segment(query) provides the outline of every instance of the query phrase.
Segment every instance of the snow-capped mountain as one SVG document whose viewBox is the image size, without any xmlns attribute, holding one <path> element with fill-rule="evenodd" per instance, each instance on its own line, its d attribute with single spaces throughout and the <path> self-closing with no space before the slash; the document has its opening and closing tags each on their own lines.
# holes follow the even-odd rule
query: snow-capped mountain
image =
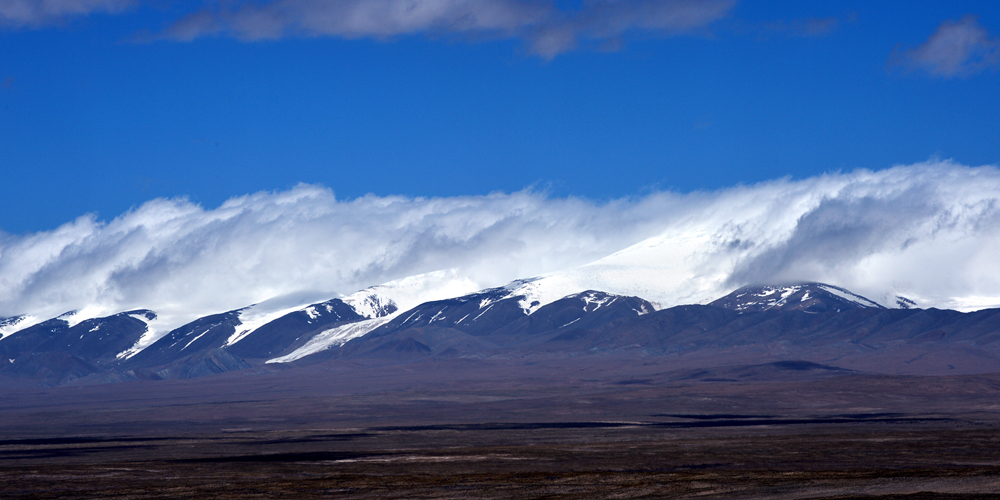
<svg viewBox="0 0 1000 500">
<path fill-rule="evenodd" d="M 370 319 L 358 313 L 356 309 L 341 299 L 332 299 L 302 307 L 285 308 L 262 304 L 204 317 L 168 332 L 150 345 L 128 356 L 121 356 L 120 368 L 126 370 L 151 369 L 160 377 L 168 377 L 178 373 L 226 371 L 230 366 L 243 367 L 249 366 L 246 360 L 267 359 L 284 355 L 308 342 L 313 336 L 331 327 Z M 392 304 L 388 303 L 378 310 L 362 309 L 366 312 L 383 313 L 394 310 Z"/>
<path fill-rule="evenodd" d="M 523 295 L 513 295 L 508 287 L 499 287 L 451 299 L 425 303 L 399 315 L 393 320 L 364 335 L 343 343 L 333 355 L 338 357 L 401 360 L 430 356 L 482 358 L 495 355 L 506 356 L 509 350 L 533 339 L 540 342 L 557 336 L 610 324 L 617 320 L 635 318 L 654 311 L 652 304 L 640 298 L 614 295 L 596 291 L 574 294 L 540 307 L 532 307 Z"/>
<path fill-rule="evenodd" d="M 156 316 L 151 310 L 134 310 L 107 317 L 90 319 L 74 324 L 67 320 L 74 315 L 69 312 L 56 318 L 33 325 L 5 338 L 0 347 L 0 357 L 15 361 L 22 353 L 59 351 L 83 358 L 90 362 L 104 365 L 115 361 L 114 349 L 121 350 L 134 343 L 147 329 L 147 322 L 155 320 Z"/>
<path fill-rule="evenodd" d="M 285 354 L 289 347 L 301 347 L 322 327 L 332 328 L 334 323 L 349 323 L 391 315 L 399 309 L 398 303 L 411 308 L 423 299 L 443 298 L 455 293 L 461 294 L 475 288 L 472 283 L 459 277 L 454 270 L 444 270 L 410 277 L 370 287 L 350 295 L 315 303 L 316 293 L 293 294 L 274 298 L 224 313 L 204 316 L 174 328 L 151 328 L 133 345 L 118 354 L 119 359 L 127 360 L 153 347 L 143 358 L 148 360 L 154 358 L 164 362 L 206 350 L 226 348 L 252 358 L 265 357 L 269 358 Z M 277 336 L 274 332 L 279 330 L 283 333 Z"/>
<path fill-rule="evenodd" d="M 758 312 L 772 310 L 817 312 L 837 311 L 862 308 L 886 309 L 886 307 L 872 300 L 839 287 L 821 283 L 802 283 L 780 286 L 749 286 L 743 287 L 726 296 L 709 303 L 709 305 L 745 312 Z M 900 297 L 900 304 L 909 305 L 913 302 Z"/>
<path fill-rule="evenodd" d="M 699 297 L 716 283 L 684 283 L 670 273 L 671 265 L 652 258 L 665 252 L 648 241 L 589 266 L 514 281 L 499 287 L 480 289 L 453 269 L 427 273 L 370 287 L 350 295 L 317 301 L 314 293 L 286 295 L 230 311 L 206 315 L 173 328 L 152 310 L 134 310 L 110 316 L 90 317 L 96 309 L 73 311 L 45 321 L 22 315 L 0 321 L 0 376 L 25 377 L 48 384 L 197 377 L 254 367 L 265 371 L 277 365 L 296 366 L 338 359 L 367 363 L 404 363 L 441 358 L 519 358 L 602 355 L 654 356 L 711 349 L 745 350 L 775 342 L 781 349 L 808 340 L 813 348 L 826 342 L 849 347 L 863 331 L 869 346 L 913 337 L 913 327 L 933 343 L 953 327 L 953 335 L 979 337 L 993 333 L 990 312 L 982 312 L 974 321 L 951 315 L 928 317 L 909 299 L 896 296 L 894 304 L 881 303 L 837 286 L 820 283 L 748 286 L 710 302 Z M 677 297 L 699 298 L 701 305 L 672 306 Z M 873 331 L 863 325 L 877 317 L 879 324 L 902 326 Z M 968 321 L 978 322 L 974 333 L 963 329 Z M 661 299 L 654 303 L 641 294 Z"/>
<path fill-rule="evenodd" d="M 426 301 L 434 301 L 466 294 L 475 289 L 475 285 L 470 281 L 460 278 L 455 269 L 451 269 L 418 275 L 370 287 L 340 299 L 352 307 L 359 314 L 367 318 L 356 322 L 338 325 L 315 334 L 297 348 L 282 355 L 270 359 L 267 363 L 288 363 L 342 345 L 351 340 L 363 336 L 392 321 L 404 311 L 417 306 Z"/>
<path fill-rule="evenodd" d="M 317 332 L 325 330 L 332 326 L 354 323 L 370 318 L 361 314 L 350 304 L 340 299 L 332 299 L 327 301 L 311 305 L 303 309 L 291 312 L 260 325 L 256 325 L 245 334 L 231 336 L 223 346 L 230 352 L 247 359 L 256 358 L 268 359 L 286 354 L 308 342 Z M 374 314 L 390 314 L 395 310 L 393 304 L 390 303 L 379 309 L 365 308 L 364 312 Z M 244 324 L 237 328 L 237 332 L 248 325 Z"/>
<path fill-rule="evenodd" d="M 300 349 L 285 356 L 274 358 L 269 363 L 290 362 L 343 344 L 377 330 L 383 335 L 402 330 L 422 328 L 451 328 L 473 335 L 489 332 L 532 313 L 540 306 L 520 293 L 526 280 L 518 280 L 504 287 L 491 288 L 456 297 L 424 302 L 404 311 L 386 317 L 334 328 L 321 333 Z M 392 291 L 391 287 L 374 287 L 358 293 L 368 293 L 383 300 L 384 295 Z"/>
<path fill-rule="evenodd" d="M 71 312 L 30 326 L 5 337 L 0 342 L 0 368 L 0 373 L 4 372 L 48 379 L 53 383 L 101 372 L 111 367 L 116 360 L 115 354 L 134 344 L 147 331 L 147 323 L 156 319 L 155 313 L 147 310 L 133 310 L 106 317 L 88 319 L 75 324 L 71 322 L 75 314 Z"/>
</svg>

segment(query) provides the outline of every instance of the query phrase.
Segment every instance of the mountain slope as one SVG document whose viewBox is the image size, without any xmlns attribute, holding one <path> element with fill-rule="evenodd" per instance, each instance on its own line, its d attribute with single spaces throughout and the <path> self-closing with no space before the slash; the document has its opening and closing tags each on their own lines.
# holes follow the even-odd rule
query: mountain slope
<svg viewBox="0 0 1000 500">
<path fill-rule="evenodd" d="M 335 360 L 366 364 L 417 363 L 447 358 L 540 360 L 588 356 L 609 356 L 629 362 L 652 356 L 683 358 L 697 365 L 805 361 L 843 368 L 884 373 L 980 372 L 1000 367 L 1000 309 L 965 313 L 932 309 L 893 309 L 839 287 L 818 283 L 744 287 L 706 305 L 686 305 L 660 309 L 643 298 L 593 290 L 577 292 L 552 300 L 544 296 L 556 289 L 544 283 L 547 278 L 519 280 L 504 286 L 418 303 L 405 310 L 398 309 L 397 300 L 406 305 L 436 287 L 436 278 L 416 277 L 409 281 L 372 287 L 352 295 L 302 306 L 298 297 L 267 302 L 201 318 L 170 331 L 142 348 L 158 318 L 151 310 L 136 310 L 101 318 L 84 319 L 71 313 L 12 332 L 0 339 L 0 375 L 36 381 L 45 385 L 165 378 L 190 378 L 255 367 L 266 372 L 285 362 L 293 368 Z"/>
<path fill-rule="evenodd" d="M 814 313 L 830 311 L 837 311 L 861 308 L 886 309 L 882 305 L 840 287 L 819 283 L 804 283 L 781 286 L 747 286 L 740 288 L 726 296 L 709 303 L 711 305 L 743 312 L 758 312 L 770 310 L 801 311 Z"/>
<path fill-rule="evenodd" d="M 173 330 L 145 349 L 123 360 L 120 364 L 121 369 L 149 368 L 156 367 L 174 362 L 193 354 L 221 348 L 241 324 L 239 317 L 241 309 L 218 314 L 210 315 Z"/>
<path fill-rule="evenodd" d="M 9 335 L 0 340 L 0 359 L 8 361 L 0 364 L 0 371 L 31 378 L 43 379 L 53 383 L 63 383 L 73 379 L 100 372 L 109 367 L 116 361 L 116 354 L 134 344 L 148 329 L 148 324 L 157 318 L 154 312 L 146 310 L 135 310 L 101 318 L 92 318 L 70 326 L 71 313 L 34 325 Z"/>
<path fill-rule="evenodd" d="M 283 354 L 290 350 L 294 350 L 309 341 L 313 335 L 327 329 L 333 325 L 357 322 L 368 318 L 358 313 L 355 308 L 339 299 L 333 299 L 328 301 L 311 305 L 301 310 L 292 312 L 266 323 L 234 341 L 225 345 L 226 350 L 235 355 L 245 358 L 269 359 Z M 384 313 L 393 309 L 390 303 L 372 313 Z"/>
<path fill-rule="evenodd" d="M 509 288 L 501 287 L 453 299 L 423 304 L 400 315 L 396 319 L 364 336 L 345 343 L 334 355 L 341 357 L 392 357 L 408 359 L 421 356 L 484 357 L 500 354 L 530 339 L 561 334 L 575 329 L 602 325 L 624 318 L 636 317 L 653 311 L 653 305 L 637 297 L 624 297 L 593 291 L 572 295 L 532 311 L 524 308 L 526 297 L 514 294 Z"/>
</svg>

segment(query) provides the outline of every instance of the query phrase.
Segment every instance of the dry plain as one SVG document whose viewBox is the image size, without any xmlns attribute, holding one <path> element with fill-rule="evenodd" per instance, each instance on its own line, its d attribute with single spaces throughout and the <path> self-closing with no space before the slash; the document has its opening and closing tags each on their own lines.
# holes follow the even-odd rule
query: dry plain
<svg viewBox="0 0 1000 500">
<path fill-rule="evenodd" d="M 454 360 L 387 366 L 332 362 L 286 370 L 241 372 L 187 381 L 150 381 L 43 389 L 6 385 L 0 417 L 0 490 L 5 498 L 776 498 L 997 498 L 1000 492 L 1000 375 L 886 376 L 785 365 L 684 370 L 664 361 L 586 360 L 563 359 L 540 363 Z"/>
</svg>

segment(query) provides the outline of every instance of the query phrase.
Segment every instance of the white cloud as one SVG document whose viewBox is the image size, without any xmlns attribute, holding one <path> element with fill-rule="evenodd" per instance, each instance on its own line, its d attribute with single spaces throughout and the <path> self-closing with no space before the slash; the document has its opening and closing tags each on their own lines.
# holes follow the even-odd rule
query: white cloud
<svg viewBox="0 0 1000 500">
<path fill-rule="evenodd" d="M 0 244 L 0 317 L 27 312 L 50 317 L 70 309 L 101 303 L 104 314 L 143 306 L 187 317 L 240 307 L 275 296 L 302 290 L 348 293 L 397 278 L 447 268 L 460 268 L 475 284 L 501 284 L 510 278 L 583 264 L 656 232 L 657 214 L 667 208 L 674 195 L 657 195 L 635 202 L 621 201 L 599 206 L 577 198 L 553 200 L 532 192 L 469 197 L 419 199 L 370 196 L 339 202 L 329 189 L 303 184 L 287 192 L 253 194 L 232 199 L 210 211 L 182 199 L 156 199 L 105 224 L 87 215 L 52 231 L 22 236 L 8 236 Z"/>
<path fill-rule="evenodd" d="M 115 13 L 120 12 L 134 5 L 134 0 L 0 0 L 0 26 L 4 25 L 20 27 L 27 26 L 36 26 L 59 22 L 71 17 L 85 15 L 96 12 L 105 13 Z"/>
<path fill-rule="evenodd" d="M 815 280 L 840 285 L 880 300 L 879 293 L 894 291 L 910 296 L 924 306 L 971 308 L 1000 303 L 1000 171 L 994 167 L 969 168 L 950 162 L 936 161 L 875 172 L 860 171 L 690 194 L 660 193 L 602 204 L 575 198 L 554 199 L 535 192 L 444 198 L 367 197 L 338 201 L 329 189 L 304 184 L 285 192 L 263 192 L 231 199 L 218 208 L 206 209 L 182 199 L 155 199 L 107 223 L 85 216 L 52 231 L 26 235 L 5 235 L 0 242 L 0 317 L 24 313 L 47 317 L 88 306 L 88 314 L 108 314 L 138 307 L 153 308 L 177 321 L 240 307 L 272 297 L 303 291 L 348 294 L 367 286 L 420 273 L 454 267 L 459 278 L 483 287 L 599 261 L 584 272 L 633 265 L 644 266 L 646 297 L 669 304 L 710 299 L 746 283 Z"/>
<path fill-rule="evenodd" d="M 161 37 L 185 41 L 205 36 L 222 35 L 247 40 L 275 39 L 291 36 L 385 39 L 398 36 L 419 35 L 454 35 L 521 39 L 526 42 L 530 52 L 549 58 L 575 48 L 581 39 L 617 43 L 617 38 L 632 32 L 675 34 L 703 28 L 727 15 L 736 0 L 588 0 L 577 10 L 559 9 L 553 1 L 533 0 L 343 0 L 334 2 L 309 0 L 276 0 L 268 2 L 243 3 L 234 8 L 206 9 L 189 14 L 168 28 Z"/>
<path fill-rule="evenodd" d="M 934 75 L 945 77 L 965 76 L 978 73 L 990 67 L 1000 64 L 1000 39 L 990 37 L 988 32 L 979 23 L 976 16 L 968 15 L 957 21 L 945 21 L 937 29 L 922 45 L 909 50 L 895 50 L 890 59 L 890 63 L 924 71 Z"/>
</svg>

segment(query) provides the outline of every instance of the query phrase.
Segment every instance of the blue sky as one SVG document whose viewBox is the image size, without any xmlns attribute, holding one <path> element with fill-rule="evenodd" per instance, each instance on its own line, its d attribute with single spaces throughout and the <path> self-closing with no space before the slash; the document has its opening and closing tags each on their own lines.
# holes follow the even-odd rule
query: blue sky
<svg viewBox="0 0 1000 500">
<path fill-rule="evenodd" d="M 797 180 L 832 171 L 877 170 L 941 156 L 969 166 L 1000 163 L 1000 5 L 996 2 L 734 2 L 618 2 L 423 0 L 410 3 L 435 9 L 429 18 L 383 17 L 404 1 L 144 2 L 124 0 L 66 0 L 70 10 L 54 11 L 39 0 L 0 0 L 0 230 L 16 235 L 49 230 L 89 212 L 106 221 L 157 197 L 184 197 L 209 208 L 246 193 L 288 189 L 301 182 L 328 186 L 342 200 L 367 194 L 444 197 L 536 188 L 556 197 L 578 196 L 600 201 L 666 190 L 685 192 L 716 189 L 789 176 Z M 366 14 L 353 24 L 334 14 Z"/>
</svg>

